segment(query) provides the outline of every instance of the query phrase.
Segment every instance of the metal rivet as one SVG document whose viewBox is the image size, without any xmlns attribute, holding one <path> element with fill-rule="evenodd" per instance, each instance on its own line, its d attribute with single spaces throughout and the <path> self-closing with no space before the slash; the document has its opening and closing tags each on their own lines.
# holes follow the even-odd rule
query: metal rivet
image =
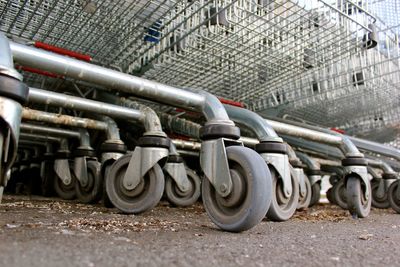
<svg viewBox="0 0 400 267">
<path fill-rule="evenodd" d="M 221 192 L 225 193 L 227 190 L 227 186 L 224 182 L 224 184 L 221 184 L 220 189 Z"/>
</svg>

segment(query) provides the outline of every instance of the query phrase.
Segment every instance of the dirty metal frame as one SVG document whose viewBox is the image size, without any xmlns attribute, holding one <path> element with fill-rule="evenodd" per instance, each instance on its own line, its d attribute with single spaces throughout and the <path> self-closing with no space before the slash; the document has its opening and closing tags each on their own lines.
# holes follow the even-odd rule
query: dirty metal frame
<svg viewBox="0 0 400 267">
<path fill-rule="evenodd" d="M 41 143 L 35 142 L 19 141 L 19 145 L 18 149 L 22 148 L 23 149 L 28 149 L 34 152 L 32 154 L 32 159 L 36 158 L 37 159 L 38 159 L 40 155 L 40 151 L 39 147 L 42 146 L 44 146 L 44 144 L 39 144 Z M 40 167 L 40 165 L 38 162 L 32 161 L 31 160 L 29 168 L 36 167 Z"/>
<path fill-rule="evenodd" d="M 22 106 L 21 105 L 21 101 L 7 95 L 12 94 L 20 94 L 20 92 L 16 93 L 15 91 L 25 90 L 22 83 L 22 76 L 14 69 L 13 59 L 8 40 L 3 33 L 0 33 L 0 77 L 2 80 L 2 86 L 0 94 L 0 121 L 2 129 L 0 135 L 0 185 L 5 183 L 10 174 L 11 168 L 17 156 L 17 147 L 20 129 L 19 128 L 19 124 L 21 117 Z M 21 94 L 19 97 L 23 97 Z"/>
<path fill-rule="evenodd" d="M 70 130 L 53 128 L 24 123 L 20 123 L 21 131 L 31 133 L 37 133 L 46 134 L 50 136 L 54 136 L 66 138 L 74 138 L 79 140 L 80 144 L 79 149 L 90 151 L 93 151 L 93 149 L 90 145 L 90 137 L 87 130 L 81 128 L 76 131 L 72 131 Z M 87 170 L 87 160 L 93 160 L 98 161 L 94 158 L 89 156 L 83 156 L 82 155 L 74 157 L 74 164 L 73 171 L 75 176 L 81 184 L 82 186 L 86 186 L 88 181 Z M 65 184 L 69 184 L 70 180 L 70 175 L 66 175 L 65 172 L 69 172 L 69 168 L 68 159 L 55 162 L 55 169 L 57 173 L 63 172 L 62 176 L 59 176 Z M 62 168 L 66 168 L 68 165 L 68 170 L 61 170 Z M 60 146 L 64 143 L 61 141 Z"/>
<path fill-rule="evenodd" d="M 395 177 L 397 174 L 392 168 L 391 166 L 382 160 L 377 158 L 372 159 L 370 158 L 365 158 L 369 166 L 378 168 L 382 170 L 384 174 Z M 328 153 L 330 157 L 333 157 L 339 160 L 342 158 L 342 155 L 334 151 L 335 147 L 328 147 L 330 146 L 315 143 L 312 149 L 322 154 Z M 378 177 L 380 178 L 378 191 L 379 191 L 381 195 L 384 194 L 385 190 L 390 184 L 393 180 L 382 179 L 382 177 Z M 310 149 L 309 141 L 301 140 L 299 139 L 298 141 L 290 140 L 289 142 L 296 146 L 303 148 Z M 340 166 L 340 162 L 333 162 L 326 160 L 321 161 L 321 159 L 317 160 L 313 159 L 319 164 L 334 166 Z M 344 167 L 345 173 L 349 173 L 349 170 Z M 299 154 L 302 152 L 295 152 Z M 368 167 L 367 170 L 368 173 Z"/>
<path fill-rule="evenodd" d="M 382 177 L 380 177 L 378 187 L 376 191 L 376 194 L 378 198 L 383 198 L 389 187 L 392 183 L 399 179 L 399 175 L 394 171 L 390 165 L 383 161 L 379 159 L 375 159 L 367 158 L 368 166 L 369 166 L 381 169 L 383 173 L 392 178 L 393 179 Z M 400 189 L 398 189 L 398 193 L 400 196 Z"/>
<path fill-rule="evenodd" d="M 151 122 L 152 127 L 160 130 L 158 131 L 162 131 L 160 119 L 155 111 L 149 107 L 126 98 L 114 96 L 114 95 L 104 92 L 99 92 L 97 95 L 97 99 L 116 105 L 138 110 L 144 113 L 149 118 L 147 123 L 144 123 L 144 128 L 148 129 L 150 125 L 147 125 Z M 170 176 L 175 182 L 179 189 L 183 192 L 187 192 L 190 188 L 191 184 L 187 175 L 185 165 L 183 162 L 173 162 L 167 161 L 163 168 Z M 169 156 L 179 156 L 179 155 L 174 144 L 170 142 L 169 152 Z M 132 156 L 132 161 L 135 160 Z M 134 182 L 137 183 L 137 181 Z"/>
<path fill-rule="evenodd" d="M 170 162 L 168 161 L 164 166 L 163 168 L 175 182 L 178 188 L 183 192 L 187 192 L 191 190 L 191 186 L 192 186 L 187 175 L 187 174 L 184 162 Z M 180 156 L 176 148 L 175 144 L 172 142 L 170 143 L 169 152 L 169 156 Z"/>
<path fill-rule="evenodd" d="M 224 105 L 225 108 L 230 118 L 235 122 L 243 125 L 249 128 L 256 136 L 260 143 L 277 143 L 282 144 L 283 142 L 282 138 L 279 137 L 274 130 L 262 117 L 255 113 L 249 110 L 242 108 L 237 107 L 230 105 Z M 272 166 L 278 173 L 282 181 L 283 187 L 283 193 L 285 197 L 290 197 L 293 191 L 291 177 L 291 172 L 288 155 L 285 153 L 261 152 L 260 154 L 269 166 Z"/>
<path fill-rule="evenodd" d="M 301 197 L 302 197 L 306 196 L 307 192 L 306 184 L 305 179 L 307 179 L 303 168 L 302 167 L 302 162 L 293 149 L 290 145 L 286 144 L 287 149 L 289 158 L 291 164 L 289 165 L 290 169 L 290 174 L 298 181 L 299 187 L 299 193 Z"/>
<path fill-rule="evenodd" d="M 41 178 L 46 176 L 46 171 L 45 171 L 48 164 L 52 164 L 54 169 L 54 142 L 61 143 L 61 139 L 60 138 L 52 137 L 47 137 L 49 138 L 44 137 L 36 139 L 35 138 L 38 136 L 32 134 L 28 134 L 24 135 L 22 132 L 20 135 L 20 139 L 19 144 L 23 142 L 24 143 L 35 143 L 39 145 L 41 145 L 45 147 L 45 151 L 43 155 L 46 157 L 41 161 L 40 166 L 40 174 Z M 35 140 L 32 140 L 32 138 L 35 139 Z"/>
<path fill-rule="evenodd" d="M 57 106 L 106 115 L 123 119 L 134 120 L 143 123 L 146 131 L 143 136 L 153 136 L 166 137 L 166 134 L 162 131 L 161 124 L 155 113 L 148 110 L 136 110 L 128 108 L 73 96 L 66 95 L 34 88 L 30 88 L 29 101 L 44 104 Z M 142 177 L 157 163 L 164 158 L 168 156 L 168 149 L 151 147 L 136 147 L 132 153 L 132 157 L 124 177 L 124 186 L 128 189 L 134 189 L 140 182 Z M 114 153 L 107 156 L 116 159 L 120 157 L 120 153 L 114 154 Z M 123 144 L 121 140 L 112 140 L 113 138 L 108 142 Z"/>
<path fill-rule="evenodd" d="M 220 125 L 240 136 L 239 130 L 229 118 L 224 108 L 217 98 L 209 94 L 199 92 L 195 93 L 119 72 L 95 65 L 27 46 L 19 44 L 14 42 L 10 42 L 10 46 L 16 61 L 24 65 L 38 68 L 47 71 L 84 81 L 102 85 L 109 88 L 121 91 L 158 102 L 182 108 L 201 111 L 207 120 L 205 127 L 212 128 L 216 125 Z M 232 189 L 232 185 L 226 153 L 226 151 L 216 151 L 211 148 L 223 149 L 226 147 L 217 144 L 225 141 L 226 134 L 221 132 L 221 138 L 217 138 L 204 141 L 204 143 L 216 143 L 215 145 L 205 144 L 200 157 L 201 166 L 206 176 L 219 194 L 224 197 L 228 195 Z M 225 168 L 216 168 L 222 164 Z M 218 158 L 219 162 L 210 161 Z M 240 145 L 240 142 L 235 141 L 236 145 Z"/>
<path fill-rule="evenodd" d="M 268 119 L 266 120 L 277 132 L 298 138 L 303 138 L 309 140 L 313 142 L 321 143 L 331 145 L 338 147 L 342 151 L 346 158 L 364 158 L 363 154 L 359 152 L 358 148 L 352 143 L 348 137 L 332 131 L 325 129 L 308 125 L 299 124 L 294 122 L 285 122 Z M 366 166 L 351 165 L 353 166 L 343 166 L 345 179 L 351 175 L 356 175 L 366 186 L 369 182 L 368 173 Z M 370 193 L 367 185 L 364 194 L 366 199 L 370 198 Z"/>
<path fill-rule="evenodd" d="M 57 137 L 49 135 L 42 135 L 44 134 L 39 135 L 34 133 L 29 133 L 21 132 L 20 137 L 25 139 L 38 141 L 41 142 L 45 142 L 58 143 L 59 147 L 57 151 L 63 154 L 70 154 L 68 138 L 63 137 Z M 58 177 L 64 184 L 69 185 L 72 180 L 71 172 L 69 164 L 69 158 L 61 158 L 55 157 L 54 164 L 53 168 Z"/>
<path fill-rule="evenodd" d="M 318 172 L 322 171 L 321 170 L 320 164 L 311 157 L 306 154 L 302 152 L 296 151 L 296 154 L 300 159 L 307 167 L 310 170 L 317 173 Z M 320 181 L 321 181 L 322 177 L 323 176 L 319 175 L 312 174 L 308 176 L 309 180 L 310 180 L 311 186 Z"/>
<path fill-rule="evenodd" d="M 102 121 L 95 120 L 86 118 L 74 117 L 67 115 L 57 114 L 26 108 L 24 108 L 22 114 L 22 118 L 26 120 L 35 121 L 45 122 L 55 124 L 68 126 L 80 128 L 97 130 L 105 132 L 107 137 L 106 143 L 119 144 L 124 144 L 120 137 L 119 130 L 117 124 L 110 118 L 106 116 L 101 116 Z M 116 160 L 122 156 L 122 153 L 110 152 L 104 151 L 101 155 L 101 162 L 103 167 L 103 163 L 110 159 Z M 80 171 L 85 170 L 86 169 L 80 166 Z M 85 165 L 87 163 L 81 163 Z"/>
</svg>

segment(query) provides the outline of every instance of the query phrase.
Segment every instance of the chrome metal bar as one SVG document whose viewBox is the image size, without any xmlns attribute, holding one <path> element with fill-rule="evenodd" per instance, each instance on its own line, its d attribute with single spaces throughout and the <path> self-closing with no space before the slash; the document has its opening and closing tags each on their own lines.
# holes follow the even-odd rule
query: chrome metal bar
<svg viewBox="0 0 400 267">
<path fill-rule="evenodd" d="M 353 137 L 349 137 L 352 142 L 358 147 L 363 150 L 367 150 L 367 151 L 376 153 L 384 156 L 391 157 L 395 159 L 400 161 L 400 152 L 398 149 L 378 143 L 375 142 L 362 139 Z"/>
<path fill-rule="evenodd" d="M 346 156 L 360 157 L 364 156 L 359 152 L 358 148 L 354 145 L 348 137 L 339 133 L 332 131 L 328 129 L 307 124 L 290 121 L 291 122 L 286 122 L 282 120 L 276 121 L 270 120 L 266 120 L 272 124 L 281 126 L 282 124 L 286 124 L 293 127 L 298 131 L 300 127 L 305 132 L 313 131 L 312 135 L 316 135 L 319 137 L 305 137 L 304 132 L 303 136 L 298 136 L 301 137 L 306 138 L 312 141 L 319 141 L 315 138 L 317 138 L 323 143 L 331 144 L 339 146 Z M 337 143 L 331 142 L 332 141 L 327 139 L 335 138 L 339 141 Z M 283 134 L 288 134 L 287 132 Z"/>
<path fill-rule="evenodd" d="M 109 116 L 117 117 L 123 119 L 128 119 L 141 120 L 143 115 L 140 111 L 129 109 L 122 107 L 87 99 L 44 90 L 35 88 L 30 88 L 28 101 L 30 102 L 39 103 L 67 108 L 75 109 L 88 112 L 92 112 L 101 114 Z"/>
<path fill-rule="evenodd" d="M 121 97 L 121 98 L 105 92 L 100 92 L 97 97 L 99 100 L 112 103 L 112 104 L 120 106 L 124 106 L 124 108 L 128 108 L 140 111 L 143 115 L 139 121 L 143 124 L 146 131 L 146 134 L 151 135 L 164 135 L 162 129 L 160 120 L 155 111 L 147 106 L 138 103 L 129 99 Z"/>
<path fill-rule="evenodd" d="M 282 142 L 282 140 L 277 134 L 274 129 L 270 126 L 268 122 L 259 115 L 258 114 L 246 109 L 232 106 L 230 105 L 224 105 L 225 108 L 230 118 L 234 121 L 247 127 L 254 132 L 260 142 Z"/>
<path fill-rule="evenodd" d="M 395 174 L 395 172 L 391 166 L 385 162 L 381 160 L 377 159 L 371 159 L 367 158 L 368 166 L 370 166 L 381 169 L 384 173 Z"/>
<path fill-rule="evenodd" d="M 191 150 L 200 151 L 201 147 L 201 143 L 199 142 L 188 141 L 177 139 L 171 139 L 172 143 L 178 148 L 184 150 Z"/>
<path fill-rule="evenodd" d="M 61 143 L 61 138 L 52 136 L 44 135 L 40 135 L 32 133 L 26 133 L 22 132 L 20 135 L 20 138 L 24 140 L 32 140 L 40 142 L 48 142 L 57 143 Z"/>
<path fill-rule="evenodd" d="M 307 139 L 311 141 L 325 143 L 333 145 L 342 145 L 343 142 L 341 137 L 330 134 L 323 133 L 318 131 L 307 129 L 306 128 L 293 125 L 268 119 L 265 120 L 271 125 L 275 131 L 282 134 L 299 137 Z"/>
<path fill-rule="evenodd" d="M 89 119 L 85 118 L 74 117 L 66 115 L 52 113 L 26 108 L 24 108 L 22 114 L 22 119 L 33 121 L 37 121 L 68 126 L 75 127 L 90 129 L 105 131 L 108 129 L 108 124 L 104 122 Z"/>
<path fill-rule="evenodd" d="M 71 131 L 72 130 L 54 128 L 36 125 L 25 123 L 21 123 L 20 127 L 22 132 L 29 133 L 42 133 L 47 134 L 50 136 L 54 136 L 68 138 L 75 138 L 79 140 L 80 142 L 80 146 L 89 147 L 90 147 L 90 140 L 89 136 L 85 132 L 80 129 L 81 132 Z"/>
<path fill-rule="evenodd" d="M 337 148 L 327 145 L 303 139 L 296 137 L 291 136 L 281 135 L 282 138 L 292 146 L 297 147 L 304 149 L 313 151 L 318 153 L 324 155 L 329 158 L 333 158 L 342 159 L 344 156 L 343 152 Z"/>
<path fill-rule="evenodd" d="M 210 102 L 210 98 L 194 93 L 174 87 L 126 74 L 99 66 L 49 52 L 13 42 L 9 43 L 14 56 L 14 59 L 22 64 L 81 80 L 105 86 L 109 88 L 118 90 L 158 102 L 187 109 L 191 109 L 203 112 L 208 120 L 217 121 L 230 121 L 221 103 L 216 101 Z"/>
</svg>

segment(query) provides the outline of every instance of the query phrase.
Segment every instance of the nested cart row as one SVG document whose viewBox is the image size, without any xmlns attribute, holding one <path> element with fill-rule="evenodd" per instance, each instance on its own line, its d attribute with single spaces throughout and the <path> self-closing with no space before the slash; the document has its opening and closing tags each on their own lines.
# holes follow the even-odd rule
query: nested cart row
<svg viewBox="0 0 400 267">
<path fill-rule="evenodd" d="M 339 0 L 332 4 L 322 0 L 304 1 L 257 1 L 253 0 L 195 1 L 57 1 L 1 1 L 0 48 L 0 165 L 0 185 L 10 190 L 21 191 L 20 185 L 29 182 L 32 189 L 50 195 L 53 188 L 64 199 L 76 198 L 83 203 L 101 202 L 107 207 L 113 206 L 125 213 L 140 213 L 153 209 L 164 195 L 173 205 L 183 206 L 192 205 L 201 197 L 206 211 L 212 221 L 223 230 L 237 232 L 252 228 L 266 216 L 274 221 L 287 221 L 297 210 L 316 204 L 320 197 L 322 177 L 328 177 L 333 186 L 327 194 L 329 199 L 346 209 L 355 217 L 367 217 L 372 205 L 381 208 L 392 207 L 399 212 L 400 188 L 397 175 L 399 154 L 397 149 L 308 124 L 307 120 L 360 133 L 354 121 L 379 115 L 377 110 L 395 114 L 398 73 L 398 39 L 392 29 L 385 29 L 364 4 L 346 0 Z M 344 98 L 349 108 L 336 105 Z"/>
</svg>

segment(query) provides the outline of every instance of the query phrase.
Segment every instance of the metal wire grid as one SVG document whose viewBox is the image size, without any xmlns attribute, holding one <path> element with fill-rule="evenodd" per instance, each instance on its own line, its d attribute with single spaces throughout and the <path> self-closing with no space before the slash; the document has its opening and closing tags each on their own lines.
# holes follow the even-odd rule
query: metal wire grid
<svg viewBox="0 0 400 267">
<path fill-rule="evenodd" d="M 145 37 L 151 31 L 151 27 L 171 9 L 177 2 L 169 0 L 158 1 L 132 0 L 93 0 L 89 1 L 79 0 L 60 1 L 54 0 L 0 0 L 0 30 L 14 37 L 18 37 L 30 41 L 40 41 L 68 49 L 91 55 L 97 63 L 108 66 L 114 66 L 120 68 L 124 67 L 125 58 L 136 52 L 140 46 L 141 47 Z"/>
<path fill-rule="evenodd" d="M 365 116 L 379 109 L 383 106 L 393 108 L 397 107 L 400 101 L 398 92 L 400 83 L 399 66 L 399 48 L 397 35 L 393 35 L 393 31 L 379 33 L 381 40 L 376 49 L 366 50 L 323 68 L 311 70 L 288 81 L 283 81 L 271 94 L 252 105 L 253 109 L 262 113 L 269 113 L 274 109 L 277 115 L 289 114 L 313 122 L 328 126 L 340 126 L 350 121 L 354 122 L 356 118 Z"/>
<path fill-rule="evenodd" d="M 264 95 L 278 81 L 291 79 L 294 74 L 325 64 L 346 54 L 361 50 L 365 42 L 364 37 L 369 31 L 367 27 L 373 20 L 371 16 L 360 11 L 357 19 L 351 18 L 335 6 L 329 5 L 322 1 L 307 1 L 303 3 L 285 0 L 271 1 L 238 0 L 234 1 L 207 1 L 202 0 L 178 4 L 176 9 L 172 11 L 162 27 L 159 42 L 149 44 L 140 57 L 136 57 L 130 67 L 131 71 L 136 70 L 147 78 L 170 84 L 186 87 L 200 87 L 221 96 L 243 101 L 250 102 Z M 346 8 L 359 9 L 349 1 L 338 1 L 346 4 Z"/>
<path fill-rule="evenodd" d="M 369 7 L 369 9 L 378 17 L 382 19 L 389 28 L 396 28 L 396 32 L 399 33 L 399 30 L 398 25 L 400 25 L 400 1 L 396 0 L 370 0 L 368 1 Z"/>
<path fill-rule="evenodd" d="M 381 142 L 384 142 L 388 140 L 388 135 L 395 136 L 393 135 L 398 135 L 399 126 L 400 118 L 400 111 L 399 107 L 389 107 L 383 106 L 379 109 L 375 110 L 369 114 L 359 118 L 351 120 L 345 124 L 341 126 L 341 129 L 344 129 L 348 134 L 353 135 L 357 135 L 362 137 L 367 136 L 371 139 Z M 393 140 L 393 138 L 389 140 Z"/>
</svg>

